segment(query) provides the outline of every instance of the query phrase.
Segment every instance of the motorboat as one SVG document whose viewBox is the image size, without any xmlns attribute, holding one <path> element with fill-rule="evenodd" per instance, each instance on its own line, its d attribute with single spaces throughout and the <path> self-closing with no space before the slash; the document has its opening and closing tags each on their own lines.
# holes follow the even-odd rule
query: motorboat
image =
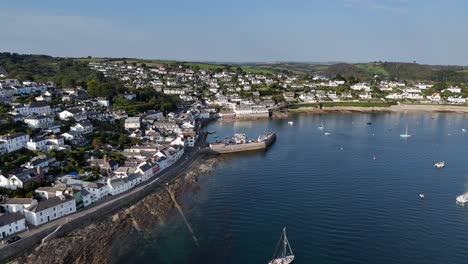
<svg viewBox="0 0 468 264">
<path fill-rule="evenodd" d="M 444 168 L 445 164 L 445 162 L 444 161 L 441 161 L 437 162 L 434 164 L 435 168 Z"/>
</svg>

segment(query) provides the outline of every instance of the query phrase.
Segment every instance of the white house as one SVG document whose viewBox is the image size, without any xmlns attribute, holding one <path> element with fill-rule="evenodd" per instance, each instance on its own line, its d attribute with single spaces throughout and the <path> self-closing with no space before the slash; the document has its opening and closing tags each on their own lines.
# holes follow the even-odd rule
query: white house
<svg viewBox="0 0 468 264">
<path fill-rule="evenodd" d="M 76 121 L 80 121 L 86 119 L 86 115 L 84 114 L 82 110 L 78 109 L 69 109 L 63 111 L 58 114 L 60 120 L 67 120 L 71 118 L 74 118 Z"/>
<path fill-rule="evenodd" d="M 139 117 L 128 117 L 125 121 L 125 129 L 129 130 L 134 129 L 140 129 L 141 127 L 141 118 Z"/>
<path fill-rule="evenodd" d="M 82 134 L 87 134 L 93 132 L 93 127 L 92 123 L 88 120 L 84 120 L 79 122 L 73 126 L 70 127 L 70 131 L 73 131 Z"/>
<path fill-rule="evenodd" d="M 84 189 L 90 193 L 91 197 L 91 202 L 95 202 L 110 194 L 110 191 L 108 185 L 106 184 L 101 183 L 97 182 L 83 182 Z"/>
<path fill-rule="evenodd" d="M 364 99 L 372 99 L 371 93 L 367 92 L 363 94 L 359 94 L 359 98 Z"/>
<path fill-rule="evenodd" d="M 402 94 L 394 93 L 392 93 L 386 96 L 384 97 L 388 99 L 392 99 L 396 100 L 401 99 L 403 98 Z"/>
<path fill-rule="evenodd" d="M 76 212 L 76 202 L 74 198 L 68 196 L 60 195 L 47 200 L 39 201 L 38 204 L 25 209 L 24 210 L 25 217 L 27 222 L 35 226 L 41 225 L 70 214 Z"/>
<path fill-rule="evenodd" d="M 109 189 L 109 193 L 112 195 L 116 195 L 131 189 L 131 182 L 126 179 L 114 179 L 108 178 L 107 183 Z"/>
<path fill-rule="evenodd" d="M 17 212 L 18 213 L 12 213 L 8 214 L 0 215 L 0 239 L 3 239 L 9 236 L 22 231 L 26 229 L 25 221 L 25 217 L 21 214 Z"/>
<path fill-rule="evenodd" d="M 448 102 L 458 104 L 462 104 L 466 102 L 466 98 L 464 98 L 461 96 L 451 96 L 447 98 L 447 100 Z"/>
<path fill-rule="evenodd" d="M 361 91 L 370 92 L 371 89 L 370 86 L 364 83 L 357 83 L 359 84 L 352 85 L 351 88 L 352 90 Z"/>
<path fill-rule="evenodd" d="M 22 214 L 24 214 L 24 209 L 33 205 L 37 204 L 37 200 L 30 198 L 11 198 L 1 203 L 0 206 L 6 214 L 7 213 L 14 213 L 18 212 Z"/>
<path fill-rule="evenodd" d="M 461 93 L 461 88 L 457 87 L 450 87 L 445 90 L 447 90 L 453 93 Z"/>
<path fill-rule="evenodd" d="M 5 148 L 7 153 L 9 153 L 26 147 L 26 143 L 27 143 L 29 139 L 29 135 L 25 133 L 21 132 L 13 134 L 9 134 L 0 136 L 0 145 L 3 141 L 4 142 Z"/>
<path fill-rule="evenodd" d="M 39 151 L 58 150 L 64 148 L 64 137 L 55 135 L 50 135 L 52 136 L 44 137 L 39 137 L 32 139 L 29 140 L 26 145 L 26 148 L 33 151 Z"/>
<path fill-rule="evenodd" d="M 101 106 L 108 107 L 110 106 L 109 99 L 101 97 L 97 98 L 97 104 Z"/>
<path fill-rule="evenodd" d="M 28 105 L 29 109 L 29 115 L 50 115 L 51 113 L 51 109 L 49 105 L 45 102 L 33 102 Z"/>
<path fill-rule="evenodd" d="M 54 123 L 54 119 L 48 116 L 38 115 L 33 115 L 24 118 L 24 124 L 25 122 L 28 126 L 28 127 L 36 129 L 43 129 L 48 128 L 48 127 L 53 125 Z"/>
<path fill-rule="evenodd" d="M 35 179 L 39 179 L 43 176 L 43 172 L 42 168 L 28 168 L 20 167 L 14 170 L 7 173 L 0 174 L 0 187 L 15 190 L 19 188 L 23 188 L 24 184 Z"/>
<path fill-rule="evenodd" d="M 140 173 L 142 176 L 142 180 L 145 181 L 149 179 L 159 172 L 160 168 L 159 169 L 159 164 L 155 163 L 147 162 L 145 162 L 139 165 L 138 166 L 136 172 Z"/>
<path fill-rule="evenodd" d="M 155 161 L 159 164 L 160 171 L 162 171 L 168 167 L 167 158 L 162 152 L 158 151 L 153 157 Z"/>
</svg>

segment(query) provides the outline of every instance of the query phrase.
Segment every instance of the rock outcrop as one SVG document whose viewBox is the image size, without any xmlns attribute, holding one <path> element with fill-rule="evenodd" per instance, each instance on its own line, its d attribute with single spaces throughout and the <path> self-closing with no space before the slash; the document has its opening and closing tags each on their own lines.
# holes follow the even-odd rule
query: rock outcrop
<svg viewBox="0 0 468 264">
<path fill-rule="evenodd" d="M 110 263 L 113 242 L 121 236 L 135 231 L 142 232 L 148 232 L 152 230 L 160 224 L 164 224 L 169 214 L 173 211 L 174 205 L 169 194 L 165 188 L 160 188 L 142 200 L 115 214 L 110 216 L 104 216 L 100 221 L 70 233 L 62 237 L 56 238 L 36 248 L 28 256 L 20 256 L 15 260 L 19 263 L 32 263 L 36 264 L 43 263 Z M 177 200 L 184 193 L 193 189 L 201 188 L 197 184 L 199 176 L 208 174 L 216 163 L 218 162 L 220 157 L 204 160 L 197 160 L 189 171 L 181 177 L 179 176 L 166 186 L 175 194 Z"/>
</svg>

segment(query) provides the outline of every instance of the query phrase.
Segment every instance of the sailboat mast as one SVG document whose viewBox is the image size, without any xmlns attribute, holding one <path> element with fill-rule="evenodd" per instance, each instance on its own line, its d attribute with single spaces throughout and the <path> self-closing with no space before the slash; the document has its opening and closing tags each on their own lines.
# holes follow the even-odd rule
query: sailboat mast
<svg viewBox="0 0 468 264">
<path fill-rule="evenodd" d="M 286 235 L 286 228 L 284 228 L 283 231 L 284 240 L 283 241 L 283 253 L 282 257 L 285 257 L 286 255 L 287 238 Z"/>
</svg>

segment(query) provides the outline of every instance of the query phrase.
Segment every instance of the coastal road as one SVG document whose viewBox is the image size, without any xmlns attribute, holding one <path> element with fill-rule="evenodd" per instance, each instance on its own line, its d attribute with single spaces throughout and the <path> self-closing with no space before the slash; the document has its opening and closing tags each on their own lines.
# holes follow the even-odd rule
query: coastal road
<svg viewBox="0 0 468 264">
<path fill-rule="evenodd" d="M 100 210 L 105 207 L 113 205 L 114 203 L 118 203 L 120 199 L 133 195 L 147 188 L 150 188 L 156 191 L 176 177 L 186 172 L 197 158 L 200 156 L 203 151 L 203 147 L 205 144 L 206 135 L 202 135 L 200 140 L 197 141 L 194 148 L 186 148 L 187 152 L 182 155 L 180 159 L 159 174 L 155 175 L 156 178 L 148 182 L 144 182 L 132 189 L 115 196 L 108 196 L 98 201 L 83 209 L 79 210 L 75 213 L 66 216 L 37 227 L 34 227 L 17 235 L 21 237 L 21 241 L 29 238 L 44 231 L 53 228 L 54 231 L 59 226 L 67 223 L 87 216 L 90 214 Z M 15 242 L 8 245 L 2 243 L 0 246 L 0 256 L 2 248 L 13 246 L 19 242 Z"/>
</svg>

